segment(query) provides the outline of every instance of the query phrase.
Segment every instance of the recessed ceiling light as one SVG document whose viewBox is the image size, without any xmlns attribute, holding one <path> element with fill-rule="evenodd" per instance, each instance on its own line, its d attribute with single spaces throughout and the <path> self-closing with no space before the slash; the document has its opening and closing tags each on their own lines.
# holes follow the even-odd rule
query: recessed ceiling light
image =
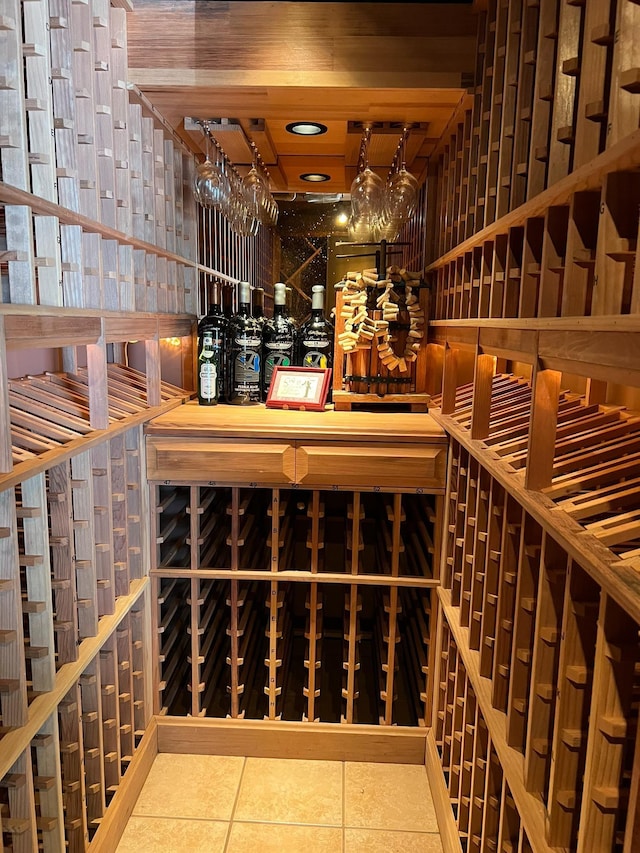
<svg viewBox="0 0 640 853">
<path fill-rule="evenodd" d="M 294 122 L 287 125 L 286 130 L 290 133 L 305 136 L 313 136 L 323 134 L 327 132 L 327 126 L 316 122 Z"/>
<path fill-rule="evenodd" d="M 331 180 L 331 176 L 327 174 L 323 173 L 304 173 L 299 176 L 302 180 L 309 182 L 323 182 Z"/>
</svg>

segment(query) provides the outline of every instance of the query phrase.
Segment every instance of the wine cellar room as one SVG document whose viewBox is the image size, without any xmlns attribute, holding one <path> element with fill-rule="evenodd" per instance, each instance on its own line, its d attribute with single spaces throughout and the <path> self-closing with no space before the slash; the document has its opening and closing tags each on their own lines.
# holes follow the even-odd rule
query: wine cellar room
<svg viewBox="0 0 640 853">
<path fill-rule="evenodd" d="M 640 284 L 638 237 L 640 198 L 640 6 L 636 0 L 474 0 L 443 3 L 219 2 L 212 0 L 0 0 L 0 832 L 6 853 L 193 853 L 392 853 L 639 853 L 640 844 Z"/>
</svg>

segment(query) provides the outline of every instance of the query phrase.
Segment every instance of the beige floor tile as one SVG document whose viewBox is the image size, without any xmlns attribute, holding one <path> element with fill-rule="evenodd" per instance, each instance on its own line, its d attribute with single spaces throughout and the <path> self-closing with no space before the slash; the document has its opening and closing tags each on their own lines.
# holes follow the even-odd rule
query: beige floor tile
<svg viewBox="0 0 640 853">
<path fill-rule="evenodd" d="M 133 811 L 134 815 L 166 817 L 201 818 L 212 820 L 230 820 L 244 763 L 243 757 L 199 755 L 184 755 L 159 753 L 155 759 Z"/>
<path fill-rule="evenodd" d="M 240 789 L 234 820 L 243 821 L 260 821 L 268 823 L 292 823 L 342 826 L 342 766 L 341 762 L 273 759 L 247 758 Z"/>
<path fill-rule="evenodd" d="M 347 762 L 345 769 L 345 827 L 436 832 L 438 828 L 425 768 L 421 766 Z"/>
<path fill-rule="evenodd" d="M 342 829 L 337 827 L 255 823 L 233 822 L 226 853 L 302 853 L 342 853 Z"/>
<path fill-rule="evenodd" d="M 132 816 L 129 820 L 118 847 L 115 853 L 170 853 L 223 853 L 229 823 L 220 821 L 190 820 L 171 818 L 160 818 Z"/>
<path fill-rule="evenodd" d="M 440 836 L 436 833 L 408 832 L 402 832 L 382 830 L 356 829 L 345 829 L 345 853 L 442 853 L 442 846 Z"/>
</svg>

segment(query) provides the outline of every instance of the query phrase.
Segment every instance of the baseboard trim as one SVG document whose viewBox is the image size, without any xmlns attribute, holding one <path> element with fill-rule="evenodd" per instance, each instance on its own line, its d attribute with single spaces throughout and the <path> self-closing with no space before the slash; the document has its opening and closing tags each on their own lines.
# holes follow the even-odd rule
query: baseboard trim
<svg viewBox="0 0 640 853">
<path fill-rule="evenodd" d="M 154 760 L 158 752 L 158 728 L 155 717 L 152 717 L 140 743 L 134 754 L 132 761 L 119 786 L 89 847 L 90 853 L 114 853 L 117 847 Z"/>
<path fill-rule="evenodd" d="M 289 723 L 280 721 L 224 720 L 157 716 L 156 720 L 158 729 L 158 752 L 174 753 L 211 754 L 269 758 L 287 758 L 410 764 L 424 764 L 426 728 L 392 727 L 340 724 L 306 723 Z"/>
<path fill-rule="evenodd" d="M 430 728 L 426 736 L 426 756 L 425 760 L 426 770 L 435 810 L 444 853 L 462 853 L 462 849 L 458 831 L 452 809 L 433 732 Z"/>
</svg>

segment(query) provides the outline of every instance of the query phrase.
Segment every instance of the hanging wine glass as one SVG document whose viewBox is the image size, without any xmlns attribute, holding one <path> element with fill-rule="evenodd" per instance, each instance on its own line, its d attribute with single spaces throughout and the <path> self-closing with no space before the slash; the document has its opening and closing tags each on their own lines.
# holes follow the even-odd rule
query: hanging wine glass
<svg viewBox="0 0 640 853">
<path fill-rule="evenodd" d="M 205 136 L 205 159 L 203 163 L 199 164 L 195 171 L 192 190 L 196 201 L 205 207 L 209 207 L 206 191 L 206 182 L 213 169 L 213 165 L 210 160 L 209 155 L 209 144 L 208 127 L 202 130 Z"/>
<path fill-rule="evenodd" d="M 417 208 L 419 184 L 415 177 L 407 171 L 405 155 L 406 137 L 407 130 L 405 127 L 400 145 L 402 157 L 400 169 L 396 169 L 389 177 L 385 188 L 384 203 L 384 221 L 396 223 L 398 230 L 412 217 Z"/>
<path fill-rule="evenodd" d="M 255 161 L 249 172 L 243 179 L 243 195 L 249 211 L 254 218 L 261 222 L 266 223 L 267 219 L 266 207 L 269 195 L 269 191 L 263 176 L 257 171 Z"/>
<path fill-rule="evenodd" d="M 205 206 L 221 209 L 228 195 L 228 179 L 222 168 L 221 161 L 220 152 L 216 151 L 216 164 L 212 164 L 204 177 L 200 193 L 205 198 L 206 202 Z"/>
<path fill-rule="evenodd" d="M 359 171 L 352 183 L 350 188 L 351 204 L 351 217 L 349 229 L 353 239 L 359 242 L 365 242 L 372 239 L 372 232 L 378 228 L 383 213 L 384 197 L 384 182 L 369 166 L 367 158 L 368 146 L 371 135 L 371 129 L 367 127 L 362 138 L 359 162 Z"/>
<path fill-rule="evenodd" d="M 352 211 L 355 218 L 361 219 L 368 218 L 373 221 L 379 218 L 382 214 L 384 194 L 384 183 L 380 177 L 367 166 L 357 175 L 350 188 Z"/>
</svg>

